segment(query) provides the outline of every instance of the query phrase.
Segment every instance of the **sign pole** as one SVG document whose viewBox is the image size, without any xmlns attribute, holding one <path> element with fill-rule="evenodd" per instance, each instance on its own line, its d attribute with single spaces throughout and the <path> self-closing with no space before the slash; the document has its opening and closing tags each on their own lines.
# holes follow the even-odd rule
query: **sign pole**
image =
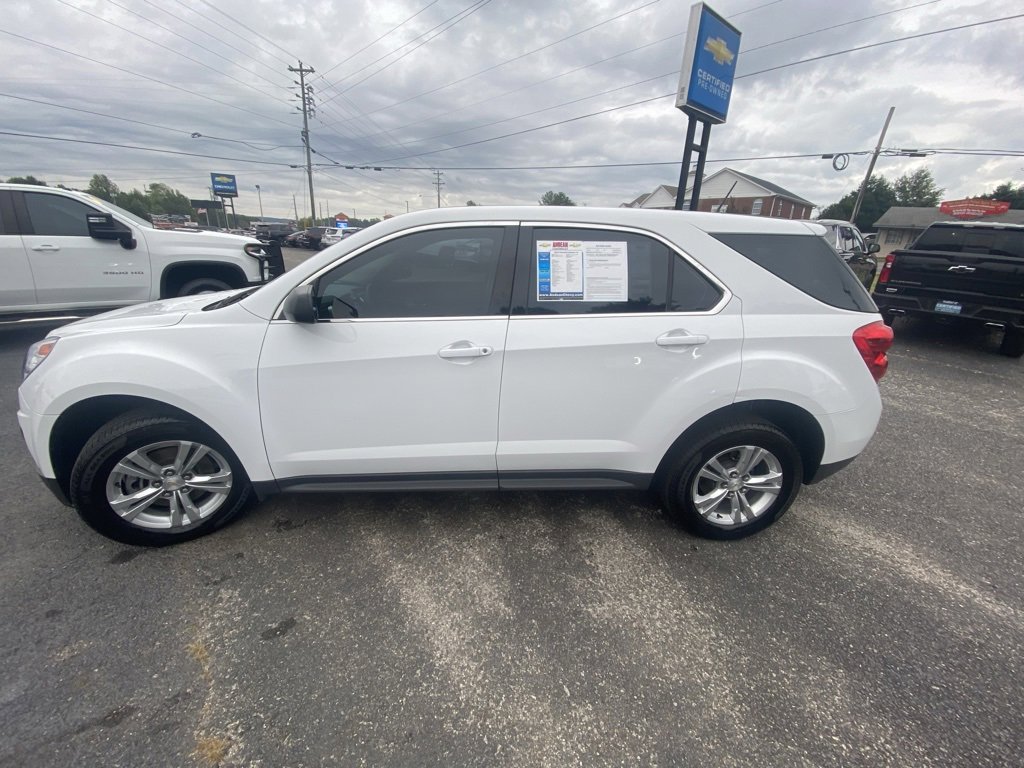
<svg viewBox="0 0 1024 768">
<path fill-rule="evenodd" d="M 689 202 L 689 210 L 698 211 L 700 195 L 712 124 L 725 124 L 731 96 L 741 38 L 741 31 L 703 2 L 697 2 L 691 7 L 679 84 L 675 106 L 688 116 L 686 139 L 674 210 L 683 210 L 692 156 L 697 154 L 693 189 Z M 695 142 L 697 122 L 701 124 L 701 136 L 699 144 Z"/>
</svg>

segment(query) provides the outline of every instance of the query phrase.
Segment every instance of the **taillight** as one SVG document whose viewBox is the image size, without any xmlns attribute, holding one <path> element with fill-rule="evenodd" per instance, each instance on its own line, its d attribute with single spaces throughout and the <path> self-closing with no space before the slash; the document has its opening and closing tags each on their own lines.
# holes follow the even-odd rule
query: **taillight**
<svg viewBox="0 0 1024 768">
<path fill-rule="evenodd" d="M 896 257 L 894 253 L 890 253 L 886 257 L 883 267 L 878 280 L 878 284 L 882 284 L 887 283 L 890 277 L 891 270 Z"/>
<path fill-rule="evenodd" d="M 893 330 L 880 320 L 856 329 L 852 336 L 853 341 L 874 379 L 878 381 L 885 375 L 888 365 L 886 353 L 893 344 Z"/>
</svg>

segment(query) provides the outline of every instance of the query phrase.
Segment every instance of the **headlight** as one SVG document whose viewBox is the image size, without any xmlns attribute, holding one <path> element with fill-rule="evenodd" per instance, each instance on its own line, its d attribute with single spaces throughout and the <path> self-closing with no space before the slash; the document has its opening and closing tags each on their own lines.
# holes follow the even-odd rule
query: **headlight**
<svg viewBox="0 0 1024 768">
<path fill-rule="evenodd" d="M 59 338 L 51 337 L 35 343 L 29 348 L 27 352 L 23 369 L 23 379 L 28 377 L 47 357 L 53 350 Z"/>
</svg>

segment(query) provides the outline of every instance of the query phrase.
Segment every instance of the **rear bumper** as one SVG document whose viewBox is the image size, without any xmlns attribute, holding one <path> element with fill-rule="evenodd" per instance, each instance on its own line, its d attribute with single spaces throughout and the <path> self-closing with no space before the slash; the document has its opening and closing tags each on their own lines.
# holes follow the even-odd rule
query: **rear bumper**
<svg viewBox="0 0 1024 768">
<path fill-rule="evenodd" d="M 1024 307 L 1017 309 L 998 306 L 971 299 L 977 297 L 960 298 L 952 296 L 917 296 L 902 294 L 892 294 L 876 291 L 872 296 L 880 312 L 884 314 L 899 314 L 937 318 L 947 318 L 962 322 L 981 324 L 993 324 L 1024 329 Z M 960 313 L 949 313 L 935 310 L 936 304 L 944 300 L 955 301 L 963 306 Z"/>
<path fill-rule="evenodd" d="M 853 462 L 858 456 L 854 456 L 846 459 L 828 464 L 821 464 L 813 476 L 806 480 L 806 484 L 815 484 L 832 476 Z"/>
</svg>

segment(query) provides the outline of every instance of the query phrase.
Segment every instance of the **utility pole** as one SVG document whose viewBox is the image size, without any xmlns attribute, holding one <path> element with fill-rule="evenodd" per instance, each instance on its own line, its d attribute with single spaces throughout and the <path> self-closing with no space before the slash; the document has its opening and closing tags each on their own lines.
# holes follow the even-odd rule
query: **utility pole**
<svg viewBox="0 0 1024 768">
<path fill-rule="evenodd" d="M 294 210 L 296 226 L 298 226 L 299 218 L 297 210 L 296 194 L 293 194 L 293 210 Z"/>
<path fill-rule="evenodd" d="M 437 189 L 437 207 L 440 208 L 441 206 L 440 193 L 441 187 L 445 185 L 445 183 L 442 179 L 443 174 L 440 170 L 435 170 L 431 172 L 433 173 L 435 177 L 433 184 Z"/>
<path fill-rule="evenodd" d="M 850 220 L 855 223 L 865 194 L 868 183 L 881 150 L 887 130 L 894 113 L 895 107 L 890 108 L 882 129 L 877 145 L 872 155 L 867 172 L 860 187 Z"/>
<path fill-rule="evenodd" d="M 262 221 L 264 217 L 262 204 L 261 193 L 261 188 L 259 184 L 255 184 L 255 188 L 257 192 L 259 201 L 260 219 Z"/>
<path fill-rule="evenodd" d="M 304 67 L 300 59 L 298 68 L 289 66 L 288 71 L 299 74 L 300 80 L 296 83 L 300 88 L 301 111 L 303 116 L 303 125 L 302 138 L 305 146 L 306 162 L 306 169 L 309 187 L 312 224 L 316 225 L 316 210 L 314 198 L 314 193 L 308 123 L 308 117 L 315 112 L 313 101 L 313 88 L 305 84 L 305 75 L 314 73 L 314 69 L 310 67 Z"/>
</svg>

